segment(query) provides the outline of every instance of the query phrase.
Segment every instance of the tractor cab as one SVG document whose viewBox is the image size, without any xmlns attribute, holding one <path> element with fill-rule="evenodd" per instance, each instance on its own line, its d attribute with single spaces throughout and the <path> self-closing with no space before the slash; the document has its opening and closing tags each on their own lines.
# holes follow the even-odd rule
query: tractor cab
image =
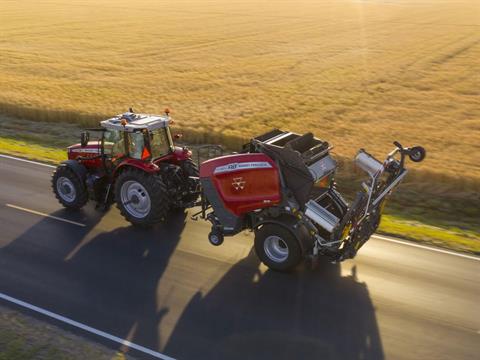
<svg viewBox="0 0 480 360">
<path fill-rule="evenodd" d="M 121 160 L 127 159 L 148 162 L 154 162 L 165 157 L 169 157 L 180 149 L 175 149 L 169 126 L 173 122 L 167 109 L 164 115 L 135 114 L 131 111 L 121 114 L 100 122 L 100 127 L 86 129 L 81 135 L 81 142 L 68 148 L 68 157 L 72 160 L 83 160 L 86 166 L 99 168 L 103 165 L 109 167 Z"/>
<path fill-rule="evenodd" d="M 163 115 L 136 114 L 132 112 L 128 112 L 100 122 L 100 124 L 104 131 L 103 147 L 106 155 L 111 155 L 112 159 L 128 157 L 138 160 L 154 160 L 162 157 L 174 151 L 174 146 L 173 141 L 169 127 L 170 119 L 168 111 Z"/>
</svg>

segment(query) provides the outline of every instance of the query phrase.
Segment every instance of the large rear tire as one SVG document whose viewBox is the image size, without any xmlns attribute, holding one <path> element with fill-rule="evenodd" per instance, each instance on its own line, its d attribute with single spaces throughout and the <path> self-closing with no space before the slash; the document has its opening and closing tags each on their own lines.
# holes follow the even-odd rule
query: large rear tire
<svg viewBox="0 0 480 360">
<path fill-rule="evenodd" d="M 115 184 L 115 199 L 118 208 L 125 219 L 134 225 L 149 227 L 162 221 L 167 217 L 169 208 L 169 200 L 166 187 L 160 175 L 147 173 L 138 169 L 132 168 L 124 171 L 117 178 Z"/>
<path fill-rule="evenodd" d="M 180 166 L 183 172 L 185 178 L 184 180 L 190 184 L 192 180 L 188 180 L 190 176 L 195 177 L 199 177 L 199 170 L 197 166 L 193 161 L 192 159 L 188 159 L 181 162 Z M 194 203 L 198 198 L 198 194 L 196 193 L 191 192 L 190 194 L 185 195 L 182 199 L 184 203 Z M 177 209 L 185 209 L 189 206 L 182 206 L 184 207 L 180 207 Z M 190 185 L 188 186 L 191 187 Z"/>
<path fill-rule="evenodd" d="M 302 251 L 299 243 L 292 233 L 281 226 L 272 224 L 266 224 L 256 231 L 254 241 L 256 254 L 265 265 L 271 269 L 276 271 L 285 272 L 291 271 L 299 264 L 302 259 Z"/>
<path fill-rule="evenodd" d="M 57 167 L 52 176 L 52 187 L 55 195 L 58 200 L 65 208 L 72 209 L 81 209 L 88 201 L 88 192 L 84 183 L 75 173 L 71 168 L 64 164 L 62 164 Z"/>
<path fill-rule="evenodd" d="M 185 176 L 189 177 L 190 176 L 198 177 L 199 175 L 199 171 L 197 166 L 193 161 L 192 159 L 188 159 L 181 162 L 180 165 L 185 175 Z"/>
</svg>

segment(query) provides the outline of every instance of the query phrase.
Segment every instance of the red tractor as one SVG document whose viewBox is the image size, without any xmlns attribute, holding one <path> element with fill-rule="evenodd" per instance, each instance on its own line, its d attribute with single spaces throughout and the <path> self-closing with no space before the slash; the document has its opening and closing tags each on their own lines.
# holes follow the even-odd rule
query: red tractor
<svg viewBox="0 0 480 360">
<path fill-rule="evenodd" d="M 68 160 L 61 163 L 54 172 L 52 179 L 53 190 L 60 203 L 67 208 L 79 209 L 85 205 L 89 199 L 97 201 L 97 206 L 107 207 L 115 201 L 124 218 L 135 225 L 152 225 L 164 219 L 172 208 L 190 208 L 198 197 L 198 170 L 191 158 L 192 152 L 187 148 L 174 145 L 169 125 L 172 121 L 167 110 L 163 116 L 140 114 L 136 114 L 131 110 L 128 112 L 100 122 L 101 127 L 88 129 L 81 134 L 81 143 L 68 147 Z M 90 133 L 97 133 L 97 140 L 90 142 Z"/>
</svg>

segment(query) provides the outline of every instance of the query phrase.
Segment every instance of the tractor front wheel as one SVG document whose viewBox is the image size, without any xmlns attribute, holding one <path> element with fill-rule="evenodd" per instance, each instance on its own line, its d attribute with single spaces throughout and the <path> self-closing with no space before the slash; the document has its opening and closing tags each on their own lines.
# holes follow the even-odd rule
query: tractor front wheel
<svg viewBox="0 0 480 360">
<path fill-rule="evenodd" d="M 264 264 L 272 270 L 285 272 L 293 270 L 300 262 L 302 258 L 302 253 L 301 248 L 297 240 L 290 231 L 278 225 L 270 224 L 266 224 L 256 231 L 254 243 L 257 255 Z"/>
<path fill-rule="evenodd" d="M 71 209 L 81 209 L 88 201 L 88 193 L 85 185 L 72 169 L 63 164 L 57 167 L 52 176 L 52 187 L 55 195 L 59 202 L 65 207 Z"/>
<path fill-rule="evenodd" d="M 125 219 L 134 225 L 145 226 L 151 226 L 164 220 L 168 214 L 169 206 L 169 200 L 166 187 L 162 179 L 159 175 L 145 172 L 141 170 L 132 168 L 124 171 L 119 175 L 115 183 L 115 197 L 117 206 Z"/>
</svg>

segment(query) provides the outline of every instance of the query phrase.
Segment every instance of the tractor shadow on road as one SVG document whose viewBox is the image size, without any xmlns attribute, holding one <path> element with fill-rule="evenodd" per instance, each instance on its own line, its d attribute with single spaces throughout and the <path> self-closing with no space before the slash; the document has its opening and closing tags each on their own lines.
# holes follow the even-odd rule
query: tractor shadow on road
<svg viewBox="0 0 480 360">
<path fill-rule="evenodd" d="M 182 212 L 174 212 L 165 223 L 146 229 L 134 227 L 129 225 L 99 234 L 79 250 L 68 262 L 72 269 L 71 279 L 82 287 L 79 292 L 88 300 L 91 323 L 98 322 L 98 327 L 129 341 L 140 339 L 154 349 L 159 347 L 160 334 L 158 332 L 159 323 L 168 312 L 168 308 L 157 308 L 157 287 L 168 265 L 170 258 L 175 251 L 186 222 L 186 214 Z"/>
<path fill-rule="evenodd" d="M 262 274 L 259 270 L 259 261 L 252 250 L 249 256 L 233 266 L 213 289 L 203 296 L 200 291 L 193 297 L 180 318 L 164 350 L 166 354 L 181 359 L 276 359 L 383 359 L 384 355 L 374 309 L 366 284 L 357 281 L 355 271 L 350 276 L 342 277 L 340 265 L 322 262 L 315 271 L 302 270 L 289 274 L 283 274 L 268 270 Z"/>
<path fill-rule="evenodd" d="M 186 213 L 176 212 L 164 223 L 148 229 L 138 228 L 128 225 L 106 232 L 92 230 L 103 217 L 101 213 L 87 213 L 66 214 L 64 209 L 50 215 L 62 217 L 77 221 L 86 220 L 88 227 L 83 228 L 46 219 L 40 221 L 0 250 L 0 285 L 5 293 L 124 339 L 130 340 L 140 338 L 154 348 L 158 347 L 159 340 L 158 325 L 164 315 L 168 312 L 167 308 L 157 309 L 157 286 L 179 241 L 186 222 Z M 86 335 L 98 342 L 98 337 Z M 111 347 L 113 343 L 104 343 Z M 46 318 L 39 316 L 42 321 Z"/>
</svg>

